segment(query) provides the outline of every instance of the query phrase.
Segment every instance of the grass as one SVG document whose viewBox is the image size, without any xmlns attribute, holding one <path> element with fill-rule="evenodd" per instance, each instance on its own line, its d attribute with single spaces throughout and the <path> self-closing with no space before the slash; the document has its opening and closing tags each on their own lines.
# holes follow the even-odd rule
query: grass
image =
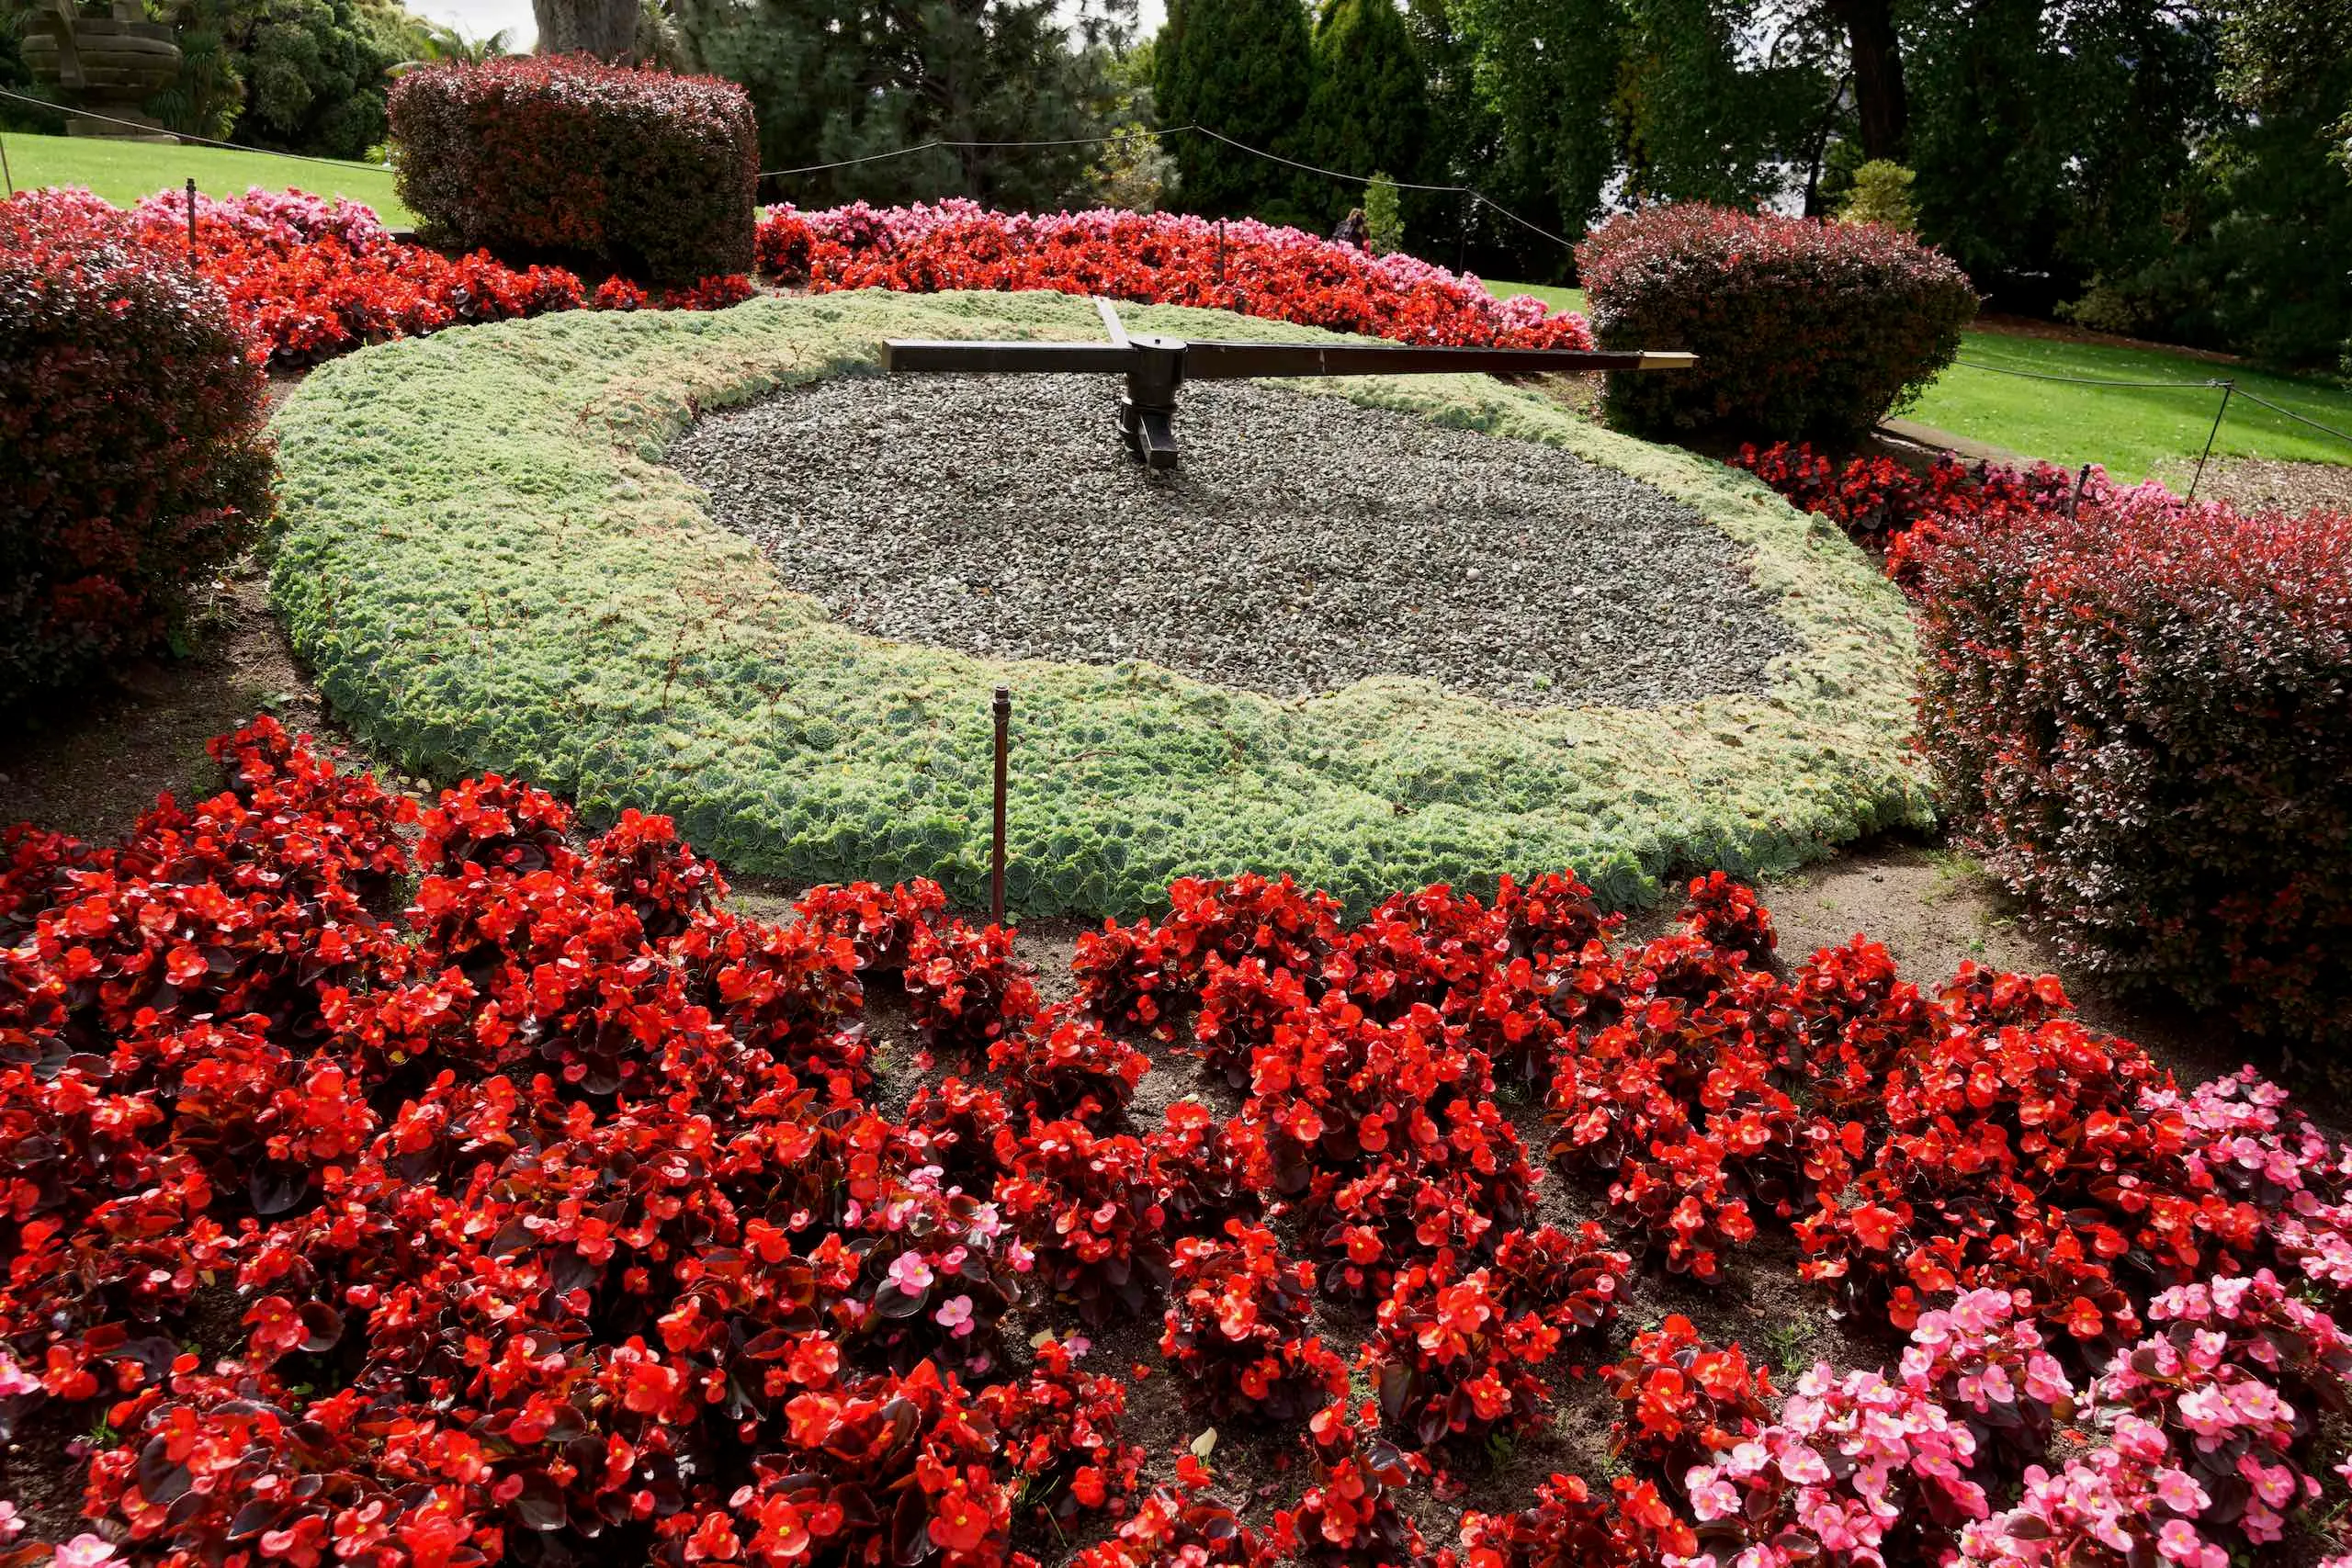
<svg viewBox="0 0 2352 1568">
<path fill-rule="evenodd" d="M 1487 280 L 1484 287 L 1498 299 L 1506 299 L 1521 294 L 1533 296 L 1554 311 L 1587 311 L 1586 295 L 1582 289 L 1557 286 Z"/>
<path fill-rule="evenodd" d="M 1097 338 L 1101 326 L 1086 300 L 1048 294 L 867 293 L 762 299 L 726 311 L 565 312 L 380 344 L 317 367 L 277 413 L 282 497 L 272 597 L 341 720 L 412 772 L 440 778 L 487 768 L 544 782 L 603 821 L 627 804 L 672 815 L 693 843 L 731 867 L 796 882 L 933 876 L 967 905 L 986 896 L 988 700 L 1000 682 L 1020 691 L 1020 773 L 1006 891 L 1029 914 L 1125 915 L 1156 907 L 1170 875 L 1199 868 L 1287 870 L 1361 908 L 1393 888 L 1572 864 L 1614 907 L 1653 902 L 1669 869 L 1789 867 L 1866 832 L 1932 820 L 1909 749 L 1912 637 L 1902 595 L 1841 534 L 1781 506 L 1744 476 L 1585 423 L 1540 391 L 1478 378 L 1361 378 L 1324 389 L 1454 426 L 1548 442 L 1668 491 L 1726 536 L 1792 640 L 1764 691 L 1653 708 L 1494 706 L 1408 677 L 1385 676 L 1295 703 L 1200 683 L 1150 666 L 1012 663 L 859 636 L 784 586 L 741 537 L 718 527 L 661 453 L 695 415 L 822 374 L 870 372 L 881 337 Z M 1340 341 L 1260 320 L 1151 306 L 1129 314 L 1130 328 L 1292 341 Z"/>
<path fill-rule="evenodd" d="M 54 186 L 84 186 L 104 199 L 126 207 L 161 189 L 181 189 L 191 176 L 201 192 L 215 197 L 237 196 L 254 185 L 270 189 L 298 188 L 323 196 L 343 196 L 372 207 L 388 225 L 405 228 L 413 220 L 394 197 L 390 171 L 370 164 L 296 159 L 267 152 L 7 132 L 0 141 L 7 160 L 9 180 L 17 190 Z"/>
<path fill-rule="evenodd" d="M 2221 400 L 2207 382 L 2227 377 L 2245 391 L 2352 434 L 2352 389 L 2327 382 L 2280 376 L 2164 349 L 2050 340 L 1989 331 L 1964 333 L 1960 361 L 1937 380 L 1905 416 L 1949 433 L 2069 467 L 2096 461 L 2119 479 L 2137 480 L 2165 461 L 2192 460 L 2201 452 Z M 2233 397 L 2213 448 L 2217 457 L 2352 464 L 2352 442 L 2337 439 L 2243 398 Z M 1485 286 L 1498 298 L 1531 293 L 1555 310 L 1587 310 L 1582 289 L 1489 280 Z M 2174 388 L 2113 388 L 2031 379 L 2017 371 L 2095 380 L 2176 383 Z"/>
<path fill-rule="evenodd" d="M 2118 478 L 2136 480 L 2167 459 L 2194 459 L 2203 448 L 2222 397 L 2207 381 L 2228 377 L 2243 390 L 2352 434 L 2352 390 L 2320 381 L 2299 379 L 2157 349 L 2054 341 L 1989 332 L 1965 333 L 1961 357 L 1908 412 L 1908 417 L 1943 430 L 2068 466 L 2098 461 Z M 2352 464 L 2352 443 L 2336 439 L 2240 397 L 2233 397 L 2213 446 L 2216 456 Z M 2002 370 L 2098 379 L 2187 384 L 2180 389 L 2080 386 L 2027 378 Z"/>
</svg>

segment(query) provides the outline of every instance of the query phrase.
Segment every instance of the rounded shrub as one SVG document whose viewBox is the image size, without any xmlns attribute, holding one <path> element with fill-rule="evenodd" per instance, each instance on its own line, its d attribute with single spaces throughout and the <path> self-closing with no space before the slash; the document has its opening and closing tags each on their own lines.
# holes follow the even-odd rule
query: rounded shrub
<svg viewBox="0 0 2352 1568">
<path fill-rule="evenodd" d="M 2057 506 L 1954 511 L 1912 535 L 1926 663 L 1919 733 L 1952 812 L 1996 874 L 2059 929 L 2075 957 L 2125 981 L 2165 986 L 2196 1004 L 2229 1006 L 2242 1025 L 2335 1058 L 2352 1038 L 2352 515 L 2242 515 L 2225 505 L 2183 503 L 2151 486 L 2102 497 L 2071 519 Z"/>
<path fill-rule="evenodd" d="M 1961 330 L 1975 314 L 1977 299 L 1964 274 L 1947 257 L 1885 226 L 1818 221 L 1681 202 L 1622 215 L 1589 233 L 1576 253 L 1600 347 L 1688 350 L 1700 355 L 1693 370 L 1666 374 L 1612 374 L 1606 406 L 1612 423 L 1639 433 L 1668 434 L 1713 430 L 1780 438 L 1853 436 L 1907 402 L 1957 355 Z"/>
<path fill-rule="evenodd" d="M 750 99 L 740 86 L 718 79 L 608 66 L 584 57 L 507 57 L 478 64 L 439 63 L 411 72 L 395 84 L 390 97 L 391 131 L 401 157 L 396 187 L 430 243 L 491 250 L 511 260 L 524 254 L 594 260 L 638 279 L 677 284 L 752 269 L 758 141 Z"/>
<path fill-rule="evenodd" d="M 266 436 L 266 378 L 219 289 L 128 242 L 121 215 L 93 199 L 85 206 L 0 204 L 0 707 L 11 706 L 164 643 L 181 610 L 187 587 L 241 551 L 271 508 L 272 457 Z"/>
</svg>

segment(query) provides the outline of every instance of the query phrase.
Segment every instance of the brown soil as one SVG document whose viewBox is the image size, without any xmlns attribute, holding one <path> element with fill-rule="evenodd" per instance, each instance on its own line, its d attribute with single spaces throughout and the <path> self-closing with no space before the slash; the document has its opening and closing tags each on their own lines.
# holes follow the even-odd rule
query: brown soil
<svg viewBox="0 0 2352 1568">
<path fill-rule="evenodd" d="M 2242 511 L 2278 509 L 2294 514 L 2318 509 L 2352 513 L 2352 464 L 2245 459 L 2209 462 L 2201 480 L 2195 480 L 2198 498 L 2230 501 Z M 2187 494 L 2197 471 L 2192 459 L 2175 459 L 2157 465 L 2149 476 L 2177 494 Z"/>
</svg>

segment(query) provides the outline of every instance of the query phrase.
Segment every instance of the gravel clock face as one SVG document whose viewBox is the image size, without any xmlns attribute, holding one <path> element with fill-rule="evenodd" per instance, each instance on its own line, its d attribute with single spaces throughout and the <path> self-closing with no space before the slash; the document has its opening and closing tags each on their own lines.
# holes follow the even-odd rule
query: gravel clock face
<svg viewBox="0 0 2352 1568">
<path fill-rule="evenodd" d="M 1605 704 L 1643 708 L 1768 688 L 1767 666 L 1795 640 L 1751 582 L 1737 547 L 1683 501 L 1555 446 L 1441 426 L 1425 418 L 1283 386 L 1210 382 L 1186 390 L 1184 466 L 1172 472 L 1146 469 L 1104 438 L 1107 378 L 1064 376 L 839 377 L 707 417 L 670 449 L 669 461 L 707 491 L 713 519 L 755 542 L 788 586 L 815 597 L 834 618 L 874 636 L 994 657 L 1105 665 L 1138 659 L 1217 684 L 1287 698 L 1341 689 L 1373 675 L 1408 674 L 1509 705 Z"/>
</svg>

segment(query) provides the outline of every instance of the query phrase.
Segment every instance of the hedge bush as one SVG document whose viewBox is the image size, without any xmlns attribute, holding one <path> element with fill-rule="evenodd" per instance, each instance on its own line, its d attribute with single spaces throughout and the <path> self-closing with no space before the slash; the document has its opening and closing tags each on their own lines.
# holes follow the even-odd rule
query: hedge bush
<svg viewBox="0 0 2352 1568">
<path fill-rule="evenodd" d="M 93 198 L 29 211 L 0 207 L 0 709 L 85 678 L 110 661 L 149 651 L 166 639 L 187 586 L 239 552 L 271 509 L 271 453 L 265 435 L 266 382 L 218 289 L 128 242 L 123 215 Z"/>
<path fill-rule="evenodd" d="M 1577 248 L 1578 264 L 1600 347 L 1688 350 L 1701 356 L 1691 372 L 1611 375 L 1607 394 L 1608 415 L 1622 427 L 1653 434 L 1719 430 L 1770 437 L 1853 436 L 1906 403 L 1957 355 L 1961 328 L 1975 315 L 1976 299 L 1961 268 L 1942 254 L 1889 229 L 1735 211 L 1684 202 L 1621 215 L 1591 231 Z"/>
<path fill-rule="evenodd" d="M 435 244 L 489 248 L 512 260 L 524 254 L 594 259 L 633 278 L 684 285 L 709 276 L 747 273 L 752 266 L 757 141 L 750 99 L 740 86 L 718 79 L 607 66 L 583 57 L 509 57 L 479 64 L 440 63 L 409 73 L 393 86 L 390 100 L 392 136 L 399 150 L 398 193 L 420 220 L 420 236 Z"/>
<path fill-rule="evenodd" d="M 2352 516 L 2242 515 L 2224 505 L 2183 503 L 2151 486 L 2102 497 L 2070 521 L 2059 508 L 2001 508 L 1950 513 L 1912 536 L 1926 664 L 1920 735 L 1953 811 L 1995 872 L 2057 925 L 2077 958 L 2126 981 L 2164 984 L 2195 1003 L 2228 1005 L 2245 1027 L 2332 1051 L 2352 1043 Z"/>
</svg>

